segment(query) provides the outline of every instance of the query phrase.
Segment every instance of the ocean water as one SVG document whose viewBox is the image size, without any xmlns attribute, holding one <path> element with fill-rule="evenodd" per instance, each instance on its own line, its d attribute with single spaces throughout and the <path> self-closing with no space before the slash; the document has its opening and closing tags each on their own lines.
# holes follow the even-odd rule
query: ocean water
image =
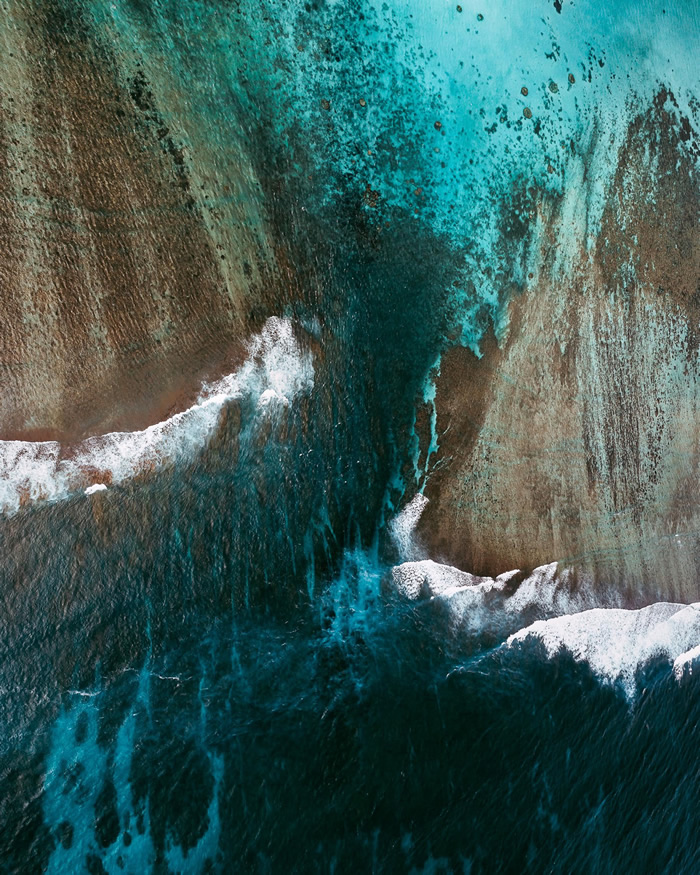
<svg viewBox="0 0 700 875">
<path fill-rule="evenodd" d="M 0 871 L 68 873 L 216 872 L 287 873 L 697 872 L 700 868 L 700 604 L 653 599 L 577 575 L 560 555 L 538 568 L 478 578 L 432 554 L 416 533 L 431 478 L 450 461 L 440 451 L 436 386 L 444 354 L 460 346 L 481 357 L 485 338 L 509 336 L 509 304 L 543 273 L 555 285 L 597 243 L 606 199 L 630 125 L 659 98 L 678 124 L 698 125 L 697 9 L 694 4 L 567 2 L 328 2 L 86 1 L 78 5 L 91 40 L 112 47 L 127 86 L 140 69 L 183 149 L 191 179 L 219 180 L 241 157 L 251 188 L 211 200 L 208 224 L 234 236 L 237 221 L 266 222 L 291 278 L 265 289 L 239 368 L 203 386 L 194 405 L 145 430 L 94 436 L 68 448 L 57 441 L 0 441 Z M 540 255 L 554 209 L 560 217 L 554 258 Z"/>
<path fill-rule="evenodd" d="M 38 795 L 13 816 L 12 856 L 28 869 L 47 866 L 49 871 L 387 871 L 391 872 L 534 871 L 634 871 L 652 865 L 661 872 L 694 871 L 698 856 L 695 753 L 700 702 L 697 673 L 675 674 L 666 653 L 644 653 L 628 678 L 610 678 L 568 651 L 554 652 L 538 638 L 507 644 L 497 633 L 468 635 L 450 628 L 450 609 L 438 599 L 405 600 L 392 591 L 372 550 L 347 552 L 339 573 L 316 607 L 280 615 L 228 617 L 192 627 L 166 648 L 149 647 L 143 660 L 64 693 L 39 757 L 23 765 L 23 781 L 31 780 L 33 768 L 41 775 Z"/>
</svg>

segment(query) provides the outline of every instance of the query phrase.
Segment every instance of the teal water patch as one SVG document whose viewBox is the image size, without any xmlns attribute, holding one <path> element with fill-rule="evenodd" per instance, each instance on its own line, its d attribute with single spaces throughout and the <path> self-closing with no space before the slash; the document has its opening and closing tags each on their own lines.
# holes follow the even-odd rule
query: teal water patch
<svg viewBox="0 0 700 875">
<path fill-rule="evenodd" d="M 98 741 L 100 716 L 99 691 L 77 691 L 69 695 L 68 706 L 58 719 L 52 733 L 51 750 L 46 765 L 43 799 L 44 820 L 56 846 L 48 860 L 47 872 L 59 873 L 101 867 L 110 874 L 126 870 L 149 871 L 153 869 L 156 858 L 150 834 L 148 811 L 136 811 L 129 779 L 136 735 L 136 712 L 147 700 L 147 673 L 142 673 L 132 713 L 120 728 L 114 748 L 108 753 Z"/>
<path fill-rule="evenodd" d="M 46 761 L 43 795 L 44 821 L 55 844 L 45 871 L 57 873 L 87 869 L 112 873 L 127 871 L 147 872 L 164 863 L 171 872 L 205 872 L 216 859 L 220 835 L 218 801 L 223 769 L 223 758 L 212 752 L 208 754 L 212 781 L 202 774 L 200 780 L 211 785 L 211 800 L 204 814 L 205 828 L 183 848 L 171 830 L 166 829 L 157 854 L 153 841 L 149 797 L 137 797 L 132 786 L 134 770 L 138 768 L 139 745 L 148 744 L 149 731 L 159 716 L 153 710 L 152 682 L 159 682 L 174 689 L 183 681 L 180 676 L 157 674 L 148 662 L 137 675 L 136 690 L 126 718 L 108 748 L 100 728 L 103 710 L 114 690 L 72 691 L 67 698 L 67 705 L 52 730 L 50 752 Z M 206 740 L 206 678 L 200 679 L 200 742 Z"/>
<path fill-rule="evenodd" d="M 385 587 L 386 571 L 374 551 L 348 552 L 316 618 L 283 622 L 261 617 L 211 625 L 206 634 L 185 636 L 178 647 L 117 678 L 74 693 L 53 728 L 42 793 L 43 814 L 54 841 L 48 871 L 231 871 L 334 871 L 567 872 L 579 867 L 617 872 L 651 864 L 661 871 L 690 871 L 699 855 L 693 775 L 687 771 L 688 754 L 696 747 L 700 687 L 691 674 L 678 683 L 668 663 L 651 661 L 637 669 L 638 700 L 632 708 L 622 691 L 600 683 L 587 666 L 565 652 L 548 657 L 540 644 L 505 649 L 493 641 L 455 637 L 439 600 L 421 598 L 408 604 Z M 116 731 L 105 732 L 104 720 L 119 699 L 127 699 L 126 717 Z"/>
<path fill-rule="evenodd" d="M 558 271 L 569 271 L 571 255 L 594 244 L 621 148 L 634 117 L 649 110 L 661 91 L 674 95 L 674 116 L 697 127 L 698 72 L 695 57 L 697 11 L 690 2 L 666 8 L 662 2 L 595 4 L 510 3 L 507 8 L 481 9 L 478 2 L 406 4 L 373 2 L 272 4 L 257 0 L 225 5 L 174 0 L 148 3 L 117 0 L 88 6 L 98 38 L 113 43 L 127 77 L 146 76 L 193 176 L 207 191 L 212 229 L 247 221 L 266 225 L 282 209 L 303 234 L 309 216 L 323 216 L 323 232 L 315 242 L 327 250 L 320 260 L 334 260 L 337 247 L 348 242 L 341 217 L 335 230 L 329 216 L 355 201 L 365 213 L 367 223 L 387 238 L 407 222 L 448 240 L 463 264 L 449 281 L 453 305 L 444 334 L 458 330 L 459 341 L 477 350 L 482 333 L 492 327 L 499 338 L 507 331 L 507 301 L 538 274 L 548 212 L 558 204 Z M 227 176 L 248 180 L 235 191 L 224 192 Z"/>
</svg>

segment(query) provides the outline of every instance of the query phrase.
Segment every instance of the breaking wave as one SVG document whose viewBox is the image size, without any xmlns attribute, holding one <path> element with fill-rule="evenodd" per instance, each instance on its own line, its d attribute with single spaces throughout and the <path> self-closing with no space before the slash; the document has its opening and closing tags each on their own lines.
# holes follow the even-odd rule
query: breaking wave
<svg viewBox="0 0 700 875">
<path fill-rule="evenodd" d="M 538 568 L 525 577 L 518 571 L 507 572 L 496 578 L 478 577 L 458 569 L 429 560 L 404 563 L 393 568 L 390 575 L 394 586 L 406 599 L 438 602 L 447 609 L 452 634 L 483 637 L 495 634 L 508 652 L 516 652 L 524 646 L 540 642 L 549 660 L 567 652 L 578 662 L 585 662 L 602 683 L 617 686 L 631 700 L 638 690 L 638 672 L 654 660 L 666 661 L 679 681 L 691 673 L 700 656 L 700 603 L 688 604 L 659 602 L 637 609 L 624 608 L 611 602 L 614 596 L 575 578 L 571 570 L 553 563 Z"/>
<path fill-rule="evenodd" d="M 536 568 L 527 576 L 516 570 L 506 572 L 495 578 L 476 576 L 453 567 L 430 560 L 403 563 L 392 569 L 392 581 L 397 590 L 408 599 L 438 599 L 447 609 L 454 632 L 477 634 L 487 631 L 500 631 L 504 634 L 519 629 L 530 620 L 580 611 L 613 598 L 595 590 L 588 582 L 577 579 L 570 569 L 552 563 Z"/>
<path fill-rule="evenodd" d="M 0 511 L 6 514 L 15 512 L 25 503 L 41 500 L 54 501 L 84 490 L 89 495 L 126 481 L 140 473 L 157 470 L 179 461 L 187 461 L 206 446 L 219 421 L 221 410 L 228 401 L 245 398 L 262 414 L 284 407 L 297 395 L 309 392 L 313 386 L 314 372 L 311 353 L 300 348 L 289 319 L 274 317 L 267 320 L 262 330 L 248 342 L 248 358 L 239 369 L 217 381 L 203 386 L 196 403 L 191 407 L 141 431 L 109 433 L 87 439 L 72 448 L 57 441 L 36 442 L 16 440 L 0 441 Z"/>
<path fill-rule="evenodd" d="M 639 670 L 656 658 L 672 662 L 675 676 L 681 679 L 687 666 L 691 672 L 693 662 L 700 654 L 700 603 L 688 605 L 660 602 L 638 610 L 610 609 L 593 609 L 544 621 L 538 621 L 509 637 L 507 647 L 514 647 L 533 639 L 542 642 L 550 659 L 565 649 L 577 660 L 586 662 L 600 680 L 612 684 L 620 684 L 629 698 L 635 694 L 637 687 L 636 677 Z"/>
</svg>

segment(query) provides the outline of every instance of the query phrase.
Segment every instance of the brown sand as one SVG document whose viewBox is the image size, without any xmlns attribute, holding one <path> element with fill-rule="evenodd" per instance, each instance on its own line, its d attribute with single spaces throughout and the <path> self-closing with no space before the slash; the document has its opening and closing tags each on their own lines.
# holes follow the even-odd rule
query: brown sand
<svg viewBox="0 0 700 875">
<path fill-rule="evenodd" d="M 447 354 L 437 386 L 439 464 L 425 492 L 430 501 L 418 527 L 430 555 L 478 574 L 496 575 L 511 568 L 529 569 L 558 559 L 573 564 L 604 581 L 638 588 L 665 598 L 697 599 L 700 574 L 700 513 L 697 497 L 700 492 L 700 303 L 697 289 L 700 272 L 699 185 L 683 133 L 665 107 L 668 95 L 660 95 L 654 108 L 637 120 L 623 149 L 594 253 L 581 252 L 565 276 L 552 280 L 553 262 L 546 248 L 559 238 L 557 205 L 541 204 L 542 213 L 549 209 L 548 231 L 542 237 L 541 269 L 532 287 L 511 303 L 511 331 L 500 347 L 487 340 L 481 361 L 465 349 Z M 630 263 L 634 268 L 634 281 L 623 273 Z M 645 157 L 645 149 L 657 150 L 651 161 Z M 649 173 L 656 157 L 659 172 Z"/>
<path fill-rule="evenodd" d="M 6 15 L 11 19 L 0 35 L 0 104 L 4 110 L 0 127 L 0 387 L 0 438 L 57 438 L 73 441 L 92 434 L 141 428 L 191 404 L 202 382 L 230 371 L 242 359 L 244 339 L 255 329 L 249 314 L 260 311 L 261 292 L 276 271 L 252 170 L 233 132 L 209 130 L 172 81 L 175 73 L 162 63 L 149 67 L 148 58 L 134 58 L 84 22 L 78 9 L 10 3 Z"/>
</svg>

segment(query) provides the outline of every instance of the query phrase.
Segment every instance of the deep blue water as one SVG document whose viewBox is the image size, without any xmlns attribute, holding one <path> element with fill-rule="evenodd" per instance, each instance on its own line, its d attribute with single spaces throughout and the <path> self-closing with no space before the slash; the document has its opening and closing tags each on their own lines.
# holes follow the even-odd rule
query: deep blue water
<svg viewBox="0 0 700 875">
<path fill-rule="evenodd" d="M 433 601 L 410 605 L 382 591 L 380 570 L 365 552 L 347 557 L 341 578 L 315 609 L 281 616 L 248 615 L 191 628 L 178 643 L 81 690 L 65 692 L 43 757 L 34 764 L 45 772 L 44 790 L 15 820 L 14 850 L 28 870 L 44 862 L 48 848 L 50 871 L 94 871 L 409 872 L 565 872 L 694 871 L 699 862 L 696 750 L 700 712 L 700 688 L 695 678 L 678 685 L 666 664 L 645 666 L 639 673 L 640 696 L 632 706 L 620 691 L 601 684 L 586 666 L 564 655 L 550 661 L 536 646 L 515 653 L 450 636 L 445 614 Z"/>
<path fill-rule="evenodd" d="M 550 658 L 541 644 L 506 648 L 506 632 L 459 633 L 441 599 L 407 600 L 391 586 L 391 567 L 405 558 L 390 534 L 390 522 L 431 476 L 436 455 L 434 378 L 442 353 L 456 343 L 478 351 L 483 336 L 507 331 L 507 301 L 522 292 L 532 231 L 525 219 L 528 186 L 566 206 L 586 240 L 596 235 L 602 196 L 635 101 L 650 100 L 663 76 L 684 108 L 698 75 L 683 5 L 564 3 L 563 13 L 544 1 L 534 14 L 531 1 L 500 5 L 374 2 L 286 4 L 123 1 L 83 6 L 116 47 L 155 59 L 163 50 L 216 150 L 243 139 L 277 243 L 289 253 L 293 283 L 254 318 L 287 318 L 300 349 L 313 360 L 313 387 L 264 414 L 256 388 L 224 403 L 221 422 L 204 450 L 92 496 L 32 503 L 0 521 L 0 719 L 0 870 L 10 872 L 488 873 L 497 872 L 693 873 L 700 870 L 700 791 L 698 770 L 700 683 L 696 673 L 677 681 L 667 658 L 638 666 L 635 694 L 606 682 L 568 652 Z M 529 102 L 543 120 L 534 132 L 524 126 L 520 82 L 537 80 Z M 367 93 L 368 112 L 360 117 L 356 105 Z M 321 100 L 338 110 L 331 125 Z M 658 59 L 673 54 L 672 71 Z"/>
</svg>

